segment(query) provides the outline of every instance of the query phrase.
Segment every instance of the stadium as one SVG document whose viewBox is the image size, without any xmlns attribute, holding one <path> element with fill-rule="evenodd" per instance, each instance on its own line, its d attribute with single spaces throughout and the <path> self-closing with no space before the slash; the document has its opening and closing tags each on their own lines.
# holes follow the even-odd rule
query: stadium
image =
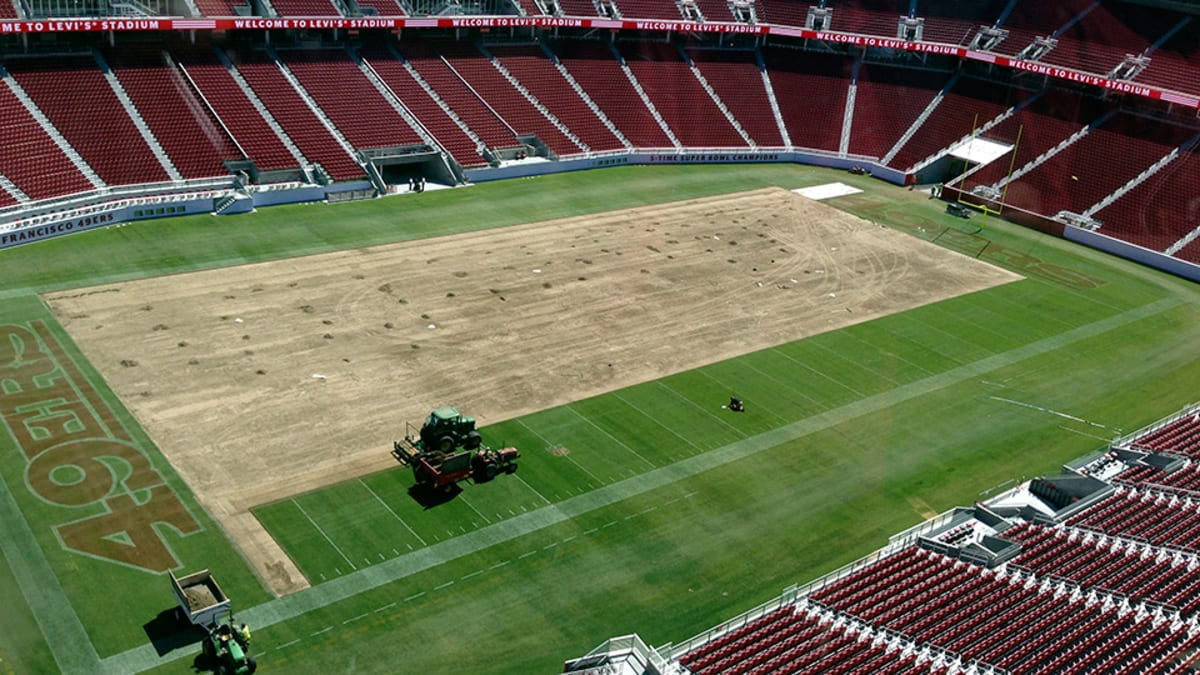
<svg viewBox="0 0 1200 675">
<path fill-rule="evenodd" d="M 0 627 L 0 673 L 266 672 L 849 673 L 1195 672 L 1200 661 L 1200 408 L 1197 404 L 1200 256 L 1200 6 L 1183 0 L 794 1 L 790 0 L 0 0 L 0 313 Z"/>
</svg>

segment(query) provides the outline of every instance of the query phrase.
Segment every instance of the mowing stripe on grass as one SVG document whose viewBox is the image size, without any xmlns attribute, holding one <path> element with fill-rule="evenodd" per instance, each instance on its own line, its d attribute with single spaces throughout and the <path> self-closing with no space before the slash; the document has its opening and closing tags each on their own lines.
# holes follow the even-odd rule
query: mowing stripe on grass
<svg viewBox="0 0 1200 675">
<path fill-rule="evenodd" d="M 633 411 L 639 416 L 643 417 L 682 441 L 696 450 L 701 450 L 693 442 L 668 427 L 655 417 L 646 413 L 640 408 L 631 403 L 618 392 L 612 392 L 614 397 Z"/>
<path fill-rule="evenodd" d="M 865 397 L 864 393 L 859 391 L 851 386 L 819 370 L 818 370 L 788 354 L 777 347 L 769 349 L 771 352 L 779 355 L 801 367 L 831 382 L 840 387 L 848 390 L 859 397 Z"/>
<path fill-rule="evenodd" d="M 1165 299 L 1087 325 L 854 402 L 694 456 L 473 531 L 240 612 L 239 618 L 263 629 L 445 563 L 512 540 L 731 463 L 794 440 L 950 386 L 1093 337 L 1164 312 L 1183 304 L 1177 299 Z M 102 660 L 105 672 L 117 673 L 136 672 L 195 654 L 182 650 L 159 657 L 153 646 L 148 644 Z"/>
<path fill-rule="evenodd" d="M 64 673 L 93 673 L 100 668 L 100 659 L 58 579 L 38 543 L 34 534 L 5 482 L 0 478 L 0 540 L 9 543 L 2 552 L 10 567 L 18 586 L 40 629 L 60 671 Z"/>
<path fill-rule="evenodd" d="M 679 400 L 687 404 L 712 416 L 710 411 L 706 410 L 694 401 L 662 381 L 658 380 L 656 384 L 667 391 Z M 747 434 L 719 417 L 713 416 L 720 424 L 739 436 L 745 438 Z"/>
</svg>

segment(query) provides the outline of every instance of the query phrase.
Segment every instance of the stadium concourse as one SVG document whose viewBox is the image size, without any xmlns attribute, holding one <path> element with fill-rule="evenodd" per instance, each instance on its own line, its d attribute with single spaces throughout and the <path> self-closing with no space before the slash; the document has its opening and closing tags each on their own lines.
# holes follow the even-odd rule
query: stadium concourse
<svg viewBox="0 0 1200 675">
<path fill-rule="evenodd" d="M 1026 481 L 973 506 L 953 509 L 891 538 L 886 547 L 816 581 L 784 591 L 781 596 L 678 645 L 650 649 L 636 634 L 613 638 L 585 656 L 566 662 L 563 672 L 594 675 L 667 675 L 741 673 L 1193 673 L 1200 658 L 1200 431 L 1200 405 L 1196 405 L 1113 442 L 1108 448 L 1064 468 L 1061 475 Z"/>
<path fill-rule="evenodd" d="M 111 224 L 194 213 L 238 213 L 277 203 L 362 199 L 409 191 L 416 180 L 445 185 L 624 164 L 692 162 L 798 162 L 864 170 L 896 184 L 946 185 L 938 194 L 1002 212 L 1013 220 L 1194 279 L 1200 279 L 1200 174 L 1196 16 L 1186 3 L 996 0 L 963 5 L 945 0 L 913 0 L 904 15 L 882 0 L 715 2 L 711 0 L 491 0 L 470 5 L 440 0 L 156 0 L 148 3 L 80 6 L 40 0 L 0 0 L 0 111 L 6 142 L 0 152 L 0 248 Z M 986 157 L 963 151 L 975 135 L 999 149 Z"/>
</svg>

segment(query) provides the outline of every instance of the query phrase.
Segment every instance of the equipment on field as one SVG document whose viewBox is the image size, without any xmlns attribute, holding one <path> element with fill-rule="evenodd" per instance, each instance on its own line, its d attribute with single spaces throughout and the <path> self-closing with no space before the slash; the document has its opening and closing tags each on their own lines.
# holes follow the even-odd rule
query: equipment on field
<svg viewBox="0 0 1200 675">
<path fill-rule="evenodd" d="M 424 452 L 437 450 L 443 453 L 449 453 L 460 446 L 470 450 L 478 449 L 483 441 L 475 428 L 475 419 L 461 415 L 457 409 L 451 406 L 443 406 L 432 411 L 421 428 L 415 443 L 420 450 Z"/>
<path fill-rule="evenodd" d="M 744 404 L 742 400 L 736 396 L 731 396 L 730 401 L 728 407 L 731 411 L 738 412 L 744 412 L 745 410 Z"/>
<path fill-rule="evenodd" d="M 477 483 L 487 482 L 502 473 L 515 474 L 520 453 L 514 448 L 492 449 L 483 445 L 473 418 L 462 416 L 455 407 L 445 406 L 434 410 L 426 420 L 417 437 L 407 434 L 403 440 L 394 442 L 392 454 L 401 464 L 412 467 L 417 485 L 445 489 L 468 478 Z"/>
<path fill-rule="evenodd" d="M 218 675 L 250 675 L 256 671 L 257 664 L 249 654 L 250 630 L 245 624 L 235 628 L 233 618 L 230 599 L 224 594 L 208 569 L 179 578 L 169 571 L 172 590 L 179 603 L 176 614 L 180 619 L 185 619 L 191 624 L 205 629 L 207 633 L 202 643 L 202 650 L 205 661 Z"/>
<path fill-rule="evenodd" d="M 964 206 L 956 202 L 949 202 L 946 207 L 946 213 L 955 216 L 966 219 L 970 219 L 970 211 Z"/>
<path fill-rule="evenodd" d="M 173 592 L 179 603 L 176 613 L 178 618 L 187 620 L 192 624 L 206 629 L 219 623 L 222 616 L 229 613 L 231 604 L 209 571 L 206 569 L 177 579 L 173 572 L 169 572 Z"/>
<path fill-rule="evenodd" d="M 231 616 L 229 621 L 211 628 L 202 645 L 203 653 L 207 662 L 218 675 L 252 675 L 257 669 L 256 661 L 248 654 L 249 646 L 248 631 L 243 623 L 241 629 L 235 628 Z"/>
</svg>

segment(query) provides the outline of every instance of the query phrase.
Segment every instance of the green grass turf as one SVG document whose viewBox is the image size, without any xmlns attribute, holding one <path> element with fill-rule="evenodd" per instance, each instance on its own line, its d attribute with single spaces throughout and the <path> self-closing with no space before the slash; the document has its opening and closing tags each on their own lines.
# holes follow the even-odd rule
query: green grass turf
<svg viewBox="0 0 1200 675">
<path fill-rule="evenodd" d="M 6 290 L 71 288 L 119 279 L 147 277 L 468 231 L 793 183 L 797 179 L 818 175 L 819 169 L 787 165 L 740 167 L 718 171 L 699 165 L 651 167 L 617 167 L 520 180 L 489 182 L 452 190 L 439 190 L 408 196 L 333 205 L 317 203 L 266 208 L 256 213 L 221 217 L 198 215 L 117 226 L 1 251 Z M 864 177 L 848 176 L 851 181 L 868 182 Z"/>
<path fill-rule="evenodd" d="M 25 473 L 28 464 L 6 428 L 0 428 L 0 474 L 21 512 L 22 520 L 5 523 L 8 528 L 28 528 L 71 605 L 53 608 L 63 616 L 77 615 L 101 658 L 145 643 L 159 613 L 171 610 L 176 604 L 166 576 L 66 550 L 56 533 L 55 526 L 105 513 L 105 507 L 98 503 L 69 507 L 58 506 L 41 499 L 27 485 Z M 164 525 L 158 530 L 181 564 L 177 572 L 181 574 L 209 566 L 224 571 L 218 578 L 226 592 L 253 604 L 267 599 L 268 594 L 214 522 L 195 501 L 193 496 L 136 422 L 53 319 L 52 315 L 35 297 L 25 296 L 0 301 L 0 314 L 7 323 L 22 323 L 36 319 L 46 320 L 70 359 L 79 367 L 82 376 L 94 384 L 102 402 L 115 411 L 118 422 L 131 434 L 133 444 L 148 457 L 153 468 L 184 503 L 203 529 L 184 537 Z M 106 460 L 118 480 L 129 474 L 129 467 L 118 460 Z M 123 610 L 114 616 L 113 601 L 118 599 Z M 144 496 L 134 491 L 134 500 L 145 500 Z"/>
<path fill-rule="evenodd" d="M 888 535 L 920 521 L 923 512 L 971 503 L 983 491 L 1015 477 L 1056 471 L 1060 464 L 1101 447 L 1106 439 L 1141 426 L 1191 401 L 1200 365 L 1189 352 L 1189 335 L 1198 315 L 1194 287 L 994 220 L 981 232 L 940 215 L 939 205 L 880 185 L 866 195 L 845 200 L 847 209 L 886 224 L 898 213 L 901 229 L 1011 266 L 1031 278 L 540 413 L 484 430 L 524 449 L 521 478 L 552 502 L 760 434 L 879 398 L 877 411 L 778 444 L 737 463 L 679 481 L 694 508 L 675 514 L 678 505 L 644 518 L 648 493 L 586 516 L 609 527 L 564 545 L 554 578 L 506 577 L 504 588 L 464 599 L 459 581 L 487 577 L 492 566 L 514 564 L 505 545 L 413 577 L 365 595 L 353 609 L 425 592 L 410 601 L 421 638 L 376 644 L 370 649 L 405 655 L 406 663 L 434 670 L 447 665 L 494 672 L 545 671 L 612 635 L 638 630 L 651 644 L 676 641 L 879 546 Z M 306 509 L 302 519 L 331 538 L 359 544 L 357 556 L 385 559 L 406 553 L 390 546 L 380 524 L 430 518 L 401 492 L 412 480 L 400 468 L 370 478 L 389 505 L 388 514 L 349 523 L 335 512 Z M 467 647 L 412 648 L 441 642 L 431 636 L 463 614 L 488 616 L 501 625 L 527 627 Z M 345 667 L 335 648 L 309 647 L 301 640 L 275 656 L 293 668 L 314 658 L 314 669 Z M 312 537 L 288 550 L 302 567 L 329 571 L 331 547 Z M 274 532 L 305 529 L 292 504 L 286 502 L 257 510 Z M 505 515 L 489 508 L 506 477 L 468 490 L 459 497 L 496 519 Z M 454 502 L 444 506 L 443 526 L 469 531 L 489 525 Z M 718 409 L 731 389 L 746 399 L 752 414 L 736 417 Z M 597 544 L 597 561 L 576 560 L 566 550 Z M 529 551 L 564 540 L 528 536 Z M 1095 421 L 1103 427 L 1068 420 L 1053 411 Z M 564 640 L 574 648 L 549 648 Z"/>
<path fill-rule="evenodd" d="M 859 215 L 1018 270 L 1028 279 L 485 428 L 488 441 L 522 448 L 520 473 L 467 489 L 450 503 L 423 510 L 407 496 L 411 475 L 399 468 L 257 509 L 257 513 L 309 578 L 321 586 L 359 579 L 369 565 L 494 532 L 554 504 L 566 507 L 606 490 L 621 492 L 652 470 L 694 469 L 556 523 L 506 539 L 254 632 L 260 665 L 283 672 L 552 672 L 610 636 L 637 631 L 651 644 L 678 641 L 873 550 L 925 513 L 969 503 L 1004 480 L 1047 472 L 1191 401 L 1200 368 L 1192 349 L 1198 307 L 1196 286 L 1039 234 L 989 219 L 984 230 L 941 214 L 940 205 L 914 193 L 839 172 L 788 166 L 621 168 L 501 183 L 363 204 L 272 208 L 250 217 L 178 219 L 102 231 L 0 253 L 0 263 L 18 281 L 6 288 L 55 288 L 458 231 L 773 185 L 791 188 L 838 180 L 863 187 L 867 193 L 830 202 Z M 719 409 L 735 388 L 751 412 L 736 416 Z M 1009 402 L 1028 403 L 1106 425 L 1098 427 Z M 183 672 L 189 661 L 174 660 L 154 672 Z M 249 609 L 265 615 L 278 601 Z M 737 461 L 718 460 L 733 448 Z"/>
<path fill-rule="evenodd" d="M 36 621 L 4 556 L 0 556 L 0 607 L 4 607 L 3 618 L 0 622 L 0 674 L 51 672 L 54 668 L 54 660 L 41 630 Z"/>
</svg>

